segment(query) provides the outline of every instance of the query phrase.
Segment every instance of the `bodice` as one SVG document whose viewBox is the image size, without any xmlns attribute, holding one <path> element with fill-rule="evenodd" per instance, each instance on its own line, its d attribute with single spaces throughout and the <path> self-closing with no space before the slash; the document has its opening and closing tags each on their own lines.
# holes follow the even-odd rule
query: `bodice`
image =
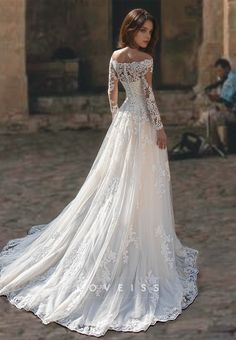
<svg viewBox="0 0 236 340">
<path fill-rule="evenodd" d="M 135 61 L 127 63 L 122 62 L 118 62 L 113 59 L 112 61 L 113 65 L 118 77 L 124 88 L 126 93 L 126 99 L 134 104 L 141 105 L 145 105 L 145 99 L 143 89 L 143 83 L 142 85 L 143 78 L 149 68 L 152 68 L 152 63 L 151 59 L 145 59 L 141 61 Z"/>
<path fill-rule="evenodd" d="M 153 58 L 146 58 L 142 60 L 130 62 L 119 62 L 111 57 L 109 65 L 109 72 L 108 93 L 111 111 L 114 116 L 118 111 L 117 99 L 118 97 L 118 79 L 122 84 L 126 93 L 125 103 L 130 103 L 130 109 L 134 114 L 134 112 L 142 117 L 150 118 L 155 128 L 160 129 L 162 128 L 162 124 L 151 85 L 151 78 L 153 70 Z"/>
</svg>

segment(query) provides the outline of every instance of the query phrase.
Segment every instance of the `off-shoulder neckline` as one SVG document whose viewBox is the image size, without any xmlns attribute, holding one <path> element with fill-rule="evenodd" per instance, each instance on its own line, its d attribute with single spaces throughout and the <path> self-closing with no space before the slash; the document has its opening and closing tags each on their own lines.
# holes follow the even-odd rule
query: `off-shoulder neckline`
<svg viewBox="0 0 236 340">
<path fill-rule="evenodd" d="M 118 64 L 122 65 L 123 64 L 130 65 L 128 64 L 141 63 L 146 61 L 150 61 L 150 62 L 154 59 L 150 58 L 146 58 L 142 60 L 138 61 L 126 62 L 118 62 L 115 58 L 114 60 L 111 56 L 111 60 Z"/>
</svg>

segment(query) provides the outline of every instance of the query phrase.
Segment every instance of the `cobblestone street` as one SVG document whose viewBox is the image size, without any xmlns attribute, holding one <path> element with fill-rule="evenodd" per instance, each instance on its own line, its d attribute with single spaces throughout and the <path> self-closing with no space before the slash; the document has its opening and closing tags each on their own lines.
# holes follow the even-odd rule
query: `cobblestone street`
<svg viewBox="0 0 236 340">
<path fill-rule="evenodd" d="M 235 178 L 236 154 L 230 154 L 226 159 L 216 156 L 185 160 L 170 161 L 170 166 L 176 226 L 177 233 L 183 244 L 199 250 L 198 264 L 200 272 L 198 278 L 199 296 L 176 320 L 165 323 L 157 323 L 145 332 L 135 333 L 127 333 L 108 331 L 104 338 L 115 339 L 199 340 L 236 339 L 236 254 L 235 250 L 236 238 L 235 230 L 236 212 L 236 182 Z M 88 130 L 76 131 L 68 130 L 55 133 L 44 131 L 33 134 L 4 134 L 0 135 L 0 247 L 4 246 L 9 239 L 23 237 L 31 225 L 42 224 L 51 220 L 73 199 L 82 185 L 98 151 L 106 132 L 105 130 Z M 9 303 L 5 297 L 0 297 L 0 340 L 54 340 L 87 339 L 89 337 L 69 330 L 55 323 L 44 325 L 33 313 L 18 309 Z M 177 142 L 184 130 L 180 127 L 166 127 L 169 149 Z"/>
</svg>

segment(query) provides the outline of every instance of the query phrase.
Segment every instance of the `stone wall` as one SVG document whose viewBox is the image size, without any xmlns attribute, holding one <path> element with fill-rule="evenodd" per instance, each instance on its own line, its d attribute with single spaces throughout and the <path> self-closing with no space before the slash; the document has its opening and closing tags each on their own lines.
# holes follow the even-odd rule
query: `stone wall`
<svg viewBox="0 0 236 340">
<path fill-rule="evenodd" d="M 12 116 L 16 120 L 27 114 L 27 81 L 25 67 L 25 0 L 1 0 L 0 3 L 0 51 L 0 121 L 10 120 Z"/>
<path fill-rule="evenodd" d="M 228 0 L 228 11 L 226 8 L 228 15 L 228 38 L 227 36 L 228 41 L 227 46 L 228 44 L 228 49 L 229 57 L 234 68 L 236 68 L 236 23 L 236 0 Z"/>
<path fill-rule="evenodd" d="M 96 0 L 75 0 L 43 0 L 39 1 L 31 0 L 27 0 L 27 25 L 26 29 L 27 45 L 27 59 L 29 62 L 42 60 L 49 61 L 55 50 L 59 47 L 66 46 L 71 48 L 75 51 L 82 62 L 81 68 L 83 83 L 83 88 L 92 90 L 99 89 L 103 90 L 106 79 L 107 65 L 107 60 L 111 51 L 113 30 L 118 27 L 113 28 L 112 7 L 112 1 Z M 186 87 L 196 84 L 197 80 L 197 51 L 201 41 L 201 6 L 202 0 L 178 0 L 176 3 L 171 0 L 162 0 L 161 5 L 161 60 L 159 77 L 162 78 L 160 82 L 163 88 L 169 86 L 173 88 Z M 119 21 L 124 19 L 122 15 Z"/>
<path fill-rule="evenodd" d="M 37 97 L 32 104 L 34 114 L 30 115 L 20 122 L 9 122 L 0 127 L 0 132 L 5 131 L 14 133 L 18 131 L 33 132 L 43 130 L 57 131 L 63 129 L 98 128 L 107 129 L 112 120 L 107 96 L 104 92 L 99 94 L 82 94 L 79 96 L 63 96 Z M 175 91 L 166 90 L 164 91 L 158 91 L 155 95 L 162 119 L 164 125 L 184 125 L 188 123 L 192 116 L 193 106 L 191 99 L 192 91 Z M 119 92 L 119 108 L 125 98 L 125 92 Z"/>
<path fill-rule="evenodd" d="M 105 99 L 99 100 L 104 112 L 99 111 L 99 115 L 104 115 L 103 123 L 109 120 L 107 112 L 109 107 L 105 91 L 107 85 L 108 63 L 112 50 L 112 1 L 108 0 L 39 0 L 0 0 L 0 122 L 22 121 L 26 124 L 31 124 L 36 116 L 28 114 L 28 97 L 26 69 L 26 60 L 30 62 L 44 60 L 49 60 L 56 48 L 66 46 L 70 47 L 75 50 L 82 62 L 82 71 L 80 75 L 85 89 L 92 91 L 87 96 L 96 96 L 96 90 L 102 90 Z M 214 80 L 213 63 L 219 57 L 224 56 L 229 58 L 233 66 L 236 67 L 236 42 L 235 38 L 236 28 L 236 0 L 191 0 L 179 0 L 175 2 L 171 0 L 163 0 L 162 7 L 162 17 L 163 33 L 162 46 L 162 63 L 159 67 L 163 81 L 168 85 L 183 84 L 183 86 L 190 86 L 195 84 L 197 79 L 200 86 L 205 85 Z M 187 100 L 188 95 L 177 93 L 164 93 L 160 97 L 161 107 L 165 117 L 164 121 L 170 123 L 180 122 L 184 123 L 191 112 L 191 103 Z M 96 126 L 96 105 L 87 109 L 91 118 L 87 120 L 90 126 Z M 56 124 L 57 116 L 63 122 L 62 114 L 53 113 L 53 124 Z M 203 6 L 203 24 L 201 37 L 201 11 L 201 2 Z M 174 104 L 176 99 L 182 104 L 176 108 Z M 82 114 L 79 106 L 76 113 L 77 117 Z M 39 120 L 48 119 L 38 115 L 37 120 L 40 124 Z M 199 53 L 196 52 L 202 39 Z M 75 123 L 80 125 L 80 119 Z M 90 102 L 96 101 L 95 97 Z"/>
<path fill-rule="evenodd" d="M 110 15 L 109 10 L 109 0 L 75 0 L 42 0 L 38 1 L 32 0 L 27 0 L 27 24 L 26 29 L 27 45 L 27 61 L 31 62 L 36 61 L 49 61 L 56 49 L 62 47 L 68 47 L 75 51 L 81 61 L 80 67 L 81 89 L 94 90 L 104 87 L 107 80 L 107 69 L 103 65 L 107 65 L 112 43 L 111 41 L 109 19 Z"/>
<path fill-rule="evenodd" d="M 198 63 L 198 50 L 201 43 L 202 13 L 202 0 L 180 0 L 176 1 L 170 0 L 162 0 L 161 7 L 161 63 L 160 67 L 161 81 L 164 87 L 171 86 L 172 88 L 191 87 L 197 83 L 198 71 L 197 65 Z"/>
<path fill-rule="evenodd" d="M 219 58 L 222 57 L 229 59 L 233 67 L 236 67 L 236 41 L 235 37 L 236 29 L 236 0 L 203 0 L 203 41 L 199 52 L 198 73 L 198 86 L 201 87 L 215 81 L 214 66 L 215 61 Z"/>
</svg>

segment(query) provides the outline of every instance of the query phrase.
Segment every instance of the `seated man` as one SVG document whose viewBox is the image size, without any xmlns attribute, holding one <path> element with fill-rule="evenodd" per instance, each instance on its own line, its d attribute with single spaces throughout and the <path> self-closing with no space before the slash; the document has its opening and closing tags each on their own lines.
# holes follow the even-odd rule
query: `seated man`
<svg viewBox="0 0 236 340">
<path fill-rule="evenodd" d="M 218 81 L 214 84 L 210 85 L 205 88 L 205 93 L 214 105 L 211 105 L 208 110 L 202 113 L 199 122 L 205 122 L 209 118 L 209 122 L 211 134 L 211 142 L 220 148 L 227 149 L 227 136 L 223 136 L 219 134 L 219 125 L 224 126 L 228 122 L 236 122 L 236 72 L 231 69 L 231 66 L 228 60 L 221 58 L 216 61 L 214 66 L 216 74 Z M 199 125 L 198 121 L 196 125 Z"/>
</svg>

